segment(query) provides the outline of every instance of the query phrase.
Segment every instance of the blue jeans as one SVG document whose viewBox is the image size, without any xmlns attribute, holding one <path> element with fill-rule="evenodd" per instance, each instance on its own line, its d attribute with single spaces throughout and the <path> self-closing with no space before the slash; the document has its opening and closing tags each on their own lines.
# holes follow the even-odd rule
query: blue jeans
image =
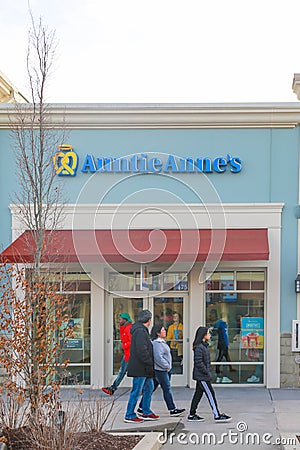
<svg viewBox="0 0 300 450">
<path fill-rule="evenodd" d="M 169 411 L 173 411 L 176 407 L 174 403 L 173 397 L 171 389 L 171 372 L 172 371 L 168 372 L 164 370 L 155 370 L 154 389 L 153 391 L 160 385 L 162 389 L 163 393 L 164 400 L 166 403 L 167 407 Z M 140 407 L 144 412 L 144 407 L 143 400 L 142 398 L 139 405 L 139 409 Z"/>
<path fill-rule="evenodd" d="M 174 403 L 172 394 L 170 381 L 171 377 L 171 372 L 155 370 L 154 389 L 155 391 L 158 385 L 160 385 L 162 389 L 163 393 L 163 397 L 169 411 L 176 409 L 176 407 Z M 139 405 L 139 409 L 140 408 L 144 411 L 143 399 L 142 399 Z"/>
<path fill-rule="evenodd" d="M 169 411 L 176 409 L 176 407 L 174 403 L 172 394 L 170 380 L 171 376 L 171 372 L 155 370 L 155 376 L 161 387 L 163 392 L 163 397 Z"/>
<path fill-rule="evenodd" d="M 127 361 L 126 363 L 124 356 L 123 357 L 121 363 L 121 365 L 118 373 L 117 376 L 112 385 L 112 389 L 115 391 L 118 387 L 125 376 L 127 371 L 128 363 Z"/>
<path fill-rule="evenodd" d="M 152 378 L 140 377 L 133 377 L 132 386 L 125 416 L 126 419 L 136 418 L 135 408 L 138 400 L 143 390 L 143 396 L 142 400 L 143 404 L 143 413 L 148 415 L 153 413 L 150 408 L 151 398 L 154 386 Z"/>
</svg>

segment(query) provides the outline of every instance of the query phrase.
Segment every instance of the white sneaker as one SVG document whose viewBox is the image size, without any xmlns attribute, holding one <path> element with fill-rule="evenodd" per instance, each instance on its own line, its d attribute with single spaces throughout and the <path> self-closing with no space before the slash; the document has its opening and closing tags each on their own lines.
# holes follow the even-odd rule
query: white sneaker
<svg viewBox="0 0 300 450">
<path fill-rule="evenodd" d="M 217 377 L 216 379 L 216 383 L 221 383 L 222 382 L 222 378 L 221 377 Z"/>
<path fill-rule="evenodd" d="M 250 383 L 258 383 L 260 382 L 260 378 L 254 375 L 251 376 L 251 377 L 247 379 L 247 382 Z"/>
<path fill-rule="evenodd" d="M 233 382 L 230 378 L 226 377 L 223 377 L 222 379 L 222 383 L 232 383 Z"/>
</svg>

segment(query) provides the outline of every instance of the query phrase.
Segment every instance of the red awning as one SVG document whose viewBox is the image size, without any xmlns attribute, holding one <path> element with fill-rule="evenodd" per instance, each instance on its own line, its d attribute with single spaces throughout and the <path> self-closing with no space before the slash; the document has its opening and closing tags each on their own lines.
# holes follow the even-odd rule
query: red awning
<svg viewBox="0 0 300 450">
<path fill-rule="evenodd" d="M 45 242 L 49 242 L 43 254 L 43 262 L 137 262 L 142 263 L 157 262 L 171 262 L 175 261 L 189 262 L 204 261 L 208 259 L 230 261 L 269 260 L 268 230 L 264 229 L 192 230 L 188 229 L 180 230 L 175 229 L 153 230 L 131 229 L 133 230 L 59 230 L 52 232 L 46 231 Z M 8 261 L 23 263 L 32 262 L 35 248 L 35 242 L 33 232 L 26 231 L 18 238 L 0 255 Z"/>
</svg>

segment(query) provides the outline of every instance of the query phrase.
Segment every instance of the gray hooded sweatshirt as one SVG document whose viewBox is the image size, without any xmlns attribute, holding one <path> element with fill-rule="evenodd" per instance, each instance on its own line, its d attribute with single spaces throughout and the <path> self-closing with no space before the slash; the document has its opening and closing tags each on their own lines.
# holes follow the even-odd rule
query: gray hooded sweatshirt
<svg viewBox="0 0 300 450">
<path fill-rule="evenodd" d="M 169 372 L 171 370 L 172 366 L 172 358 L 170 348 L 165 339 L 158 337 L 158 338 L 153 341 L 152 340 L 153 346 L 154 362 L 154 366 L 155 370 L 161 371 L 165 371 Z"/>
</svg>

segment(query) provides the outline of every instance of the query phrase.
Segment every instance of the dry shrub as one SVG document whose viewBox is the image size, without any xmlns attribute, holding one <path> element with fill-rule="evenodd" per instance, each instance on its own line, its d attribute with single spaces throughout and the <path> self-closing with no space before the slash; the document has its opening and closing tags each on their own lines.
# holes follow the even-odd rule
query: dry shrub
<svg viewBox="0 0 300 450">
<path fill-rule="evenodd" d="M 92 432 L 101 433 L 111 416 L 114 405 L 114 401 L 105 401 L 97 392 L 93 393 L 90 392 L 87 399 L 83 399 L 83 391 L 78 390 L 72 399 L 62 403 L 55 409 L 48 405 L 39 408 L 35 415 L 31 415 L 29 407 L 25 408 L 24 404 L 16 405 L 11 398 L 7 397 L 7 403 L 0 402 L 0 410 L 5 418 L 2 422 L 5 426 L 5 435 L 9 444 L 13 446 L 14 450 L 74 450 L 78 442 L 78 437 Z M 112 427 L 114 421 L 115 415 L 110 423 Z"/>
<path fill-rule="evenodd" d="M 39 413 L 34 420 L 31 419 L 28 423 L 27 430 L 32 450 L 73 450 L 76 443 L 76 434 L 82 427 L 82 418 L 80 410 L 69 403 L 64 411 L 60 410 L 54 411 L 46 407 L 39 411 Z"/>
<path fill-rule="evenodd" d="M 115 402 L 114 400 L 107 401 L 100 395 L 96 392 L 90 391 L 88 397 L 87 401 L 84 402 L 81 398 L 81 404 L 83 413 L 84 425 L 85 430 L 90 431 L 94 431 L 101 432 L 108 421 L 111 418 L 110 428 L 113 424 L 118 411 L 115 411 L 113 417 L 111 417 Z"/>
<path fill-rule="evenodd" d="M 22 427 L 26 425 L 28 410 L 28 403 L 24 402 L 23 398 L 15 398 L 8 393 L 2 388 L 0 388 L 0 430 L 8 430 Z"/>
</svg>

